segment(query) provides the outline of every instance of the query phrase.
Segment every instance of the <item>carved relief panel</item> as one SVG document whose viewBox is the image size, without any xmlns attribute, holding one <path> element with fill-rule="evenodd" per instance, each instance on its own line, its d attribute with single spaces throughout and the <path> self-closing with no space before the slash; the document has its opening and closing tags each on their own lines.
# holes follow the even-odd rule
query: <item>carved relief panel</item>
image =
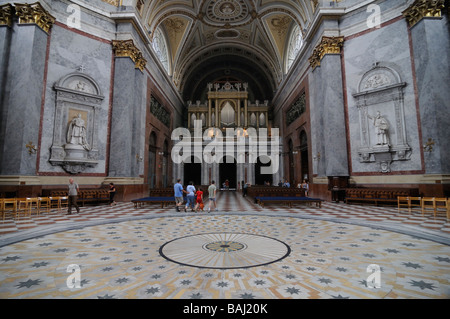
<svg viewBox="0 0 450 319">
<path fill-rule="evenodd" d="M 55 122 L 51 152 L 50 161 L 52 165 L 59 165 L 66 171 L 74 174 L 82 172 L 88 167 L 92 167 L 98 163 L 98 157 L 97 140 L 98 136 L 96 118 L 97 110 L 103 99 L 98 85 L 91 77 L 83 73 L 71 73 L 58 81 L 54 87 L 56 91 L 56 99 Z"/>
<path fill-rule="evenodd" d="M 398 73 L 391 68 L 377 64 L 372 69 L 365 73 L 360 82 L 357 93 L 353 94 L 359 114 L 359 126 L 360 144 L 358 148 L 358 152 L 360 157 L 360 162 L 365 163 L 374 162 L 378 163 L 380 172 L 387 173 L 391 171 L 390 168 L 392 161 L 398 161 L 409 160 L 411 155 L 411 149 L 407 141 L 404 108 L 404 96 L 403 89 L 406 85 L 401 79 Z"/>
</svg>

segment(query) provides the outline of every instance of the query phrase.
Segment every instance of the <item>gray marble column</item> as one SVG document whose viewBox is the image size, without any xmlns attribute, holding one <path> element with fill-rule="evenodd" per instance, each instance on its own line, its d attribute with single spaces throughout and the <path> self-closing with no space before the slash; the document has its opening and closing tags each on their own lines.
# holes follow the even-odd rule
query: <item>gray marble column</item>
<svg viewBox="0 0 450 319">
<path fill-rule="evenodd" d="M 114 85 L 114 89 L 112 113 L 109 164 L 109 177 L 138 177 L 139 171 L 138 162 L 136 158 L 136 153 L 144 157 L 141 142 L 141 131 L 143 131 L 142 123 L 140 119 L 145 116 L 145 109 L 142 108 L 142 96 L 144 96 L 144 74 L 135 68 L 135 64 L 129 57 L 115 57 Z"/>
<path fill-rule="evenodd" d="M 8 57 L 2 63 L 2 79 L 0 91 L 2 91 L 1 102 L 2 107 L 1 112 L 2 119 L 0 131 L 2 136 L 0 143 L 0 174 L 5 175 L 36 175 L 36 154 L 30 154 L 26 146 L 30 141 L 34 146 L 38 145 L 42 98 L 46 60 L 46 54 L 48 34 L 34 24 L 28 24 L 22 25 L 14 24 L 11 30 L 11 38 L 9 38 L 7 27 L 1 27 L 0 36 L 3 41 L 0 48 L 9 45 L 9 50 L 4 50 L 0 53 L 3 58 Z M 7 67 L 3 64 L 7 62 Z"/>
<path fill-rule="evenodd" d="M 317 174 L 320 176 L 348 176 L 348 162 L 345 117 L 342 80 L 341 57 L 339 54 L 326 54 L 323 58 L 319 67 L 315 68 L 312 74 L 314 89 L 310 91 L 313 100 L 311 112 L 314 120 L 312 118 L 312 134 L 316 134 L 316 144 L 315 148 L 317 153 L 321 153 L 320 162 L 317 168 Z"/>
<path fill-rule="evenodd" d="M 449 24 L 448 15 L 444 15 L 442 19 L 428 19 L 424 18 L 411 28 L 412 43 L 414 54 L 414 59 L 420 114 L 423 143 L 425 146 L 429 138 L 435 143 L 431 152 L 425 152 L 424 157 L 426 172 L 428 174 L 450 174 L 450 149 L 447 144 L 450 139 L 450 110 L 449 106 L 450 96 L 450 91 L 447 86 L 450 81 L 450 47 Z"/>
</svg>

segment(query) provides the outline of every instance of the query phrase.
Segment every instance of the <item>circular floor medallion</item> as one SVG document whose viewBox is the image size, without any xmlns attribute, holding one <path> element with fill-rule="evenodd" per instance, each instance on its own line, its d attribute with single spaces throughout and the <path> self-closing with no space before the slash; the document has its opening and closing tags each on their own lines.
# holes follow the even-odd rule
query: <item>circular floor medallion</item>
<svg viewBox="0 0 450 319">
<path fill-rule="evenodd" d="M 285 243 L 273 238 L 258 235 L 234 233 L 209 233 L 189 236 L 178 238 L 164 244 L 160 249 L 160 255 L 171 261 L 179 264 L 201 268 L 229 269 L 254 267 L 269 264 L 280 260 L 288 256 L 290 252 L 290 247 Z"/>
</svg>

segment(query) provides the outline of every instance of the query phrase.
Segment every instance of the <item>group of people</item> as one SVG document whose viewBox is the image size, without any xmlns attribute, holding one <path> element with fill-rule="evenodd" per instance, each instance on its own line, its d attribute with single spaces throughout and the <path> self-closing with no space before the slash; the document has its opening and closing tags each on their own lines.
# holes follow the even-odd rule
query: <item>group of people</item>
<svg viewBox="0 0 450 319">
<path fill-rule="evenodd" d="M 305 190 L 305 196 L 308 196 L 309 190 L 309 183 L 304 179 L 302 182 L 297 184 L 297 188 L 301 188 Z M 278 184 L 279 187 L 283 187 L 290 188 L 291 186 L 288 180 L 285 180 L 284 183 L 281 179 L 280 182 Z"/>
<path fill-rule="evenodd" d="M 177 182 L 174 186 L 174 192 L 176 207 L 176 212 L 181 212 L 180 208 L 183 206 L 184 200 L 184 194 L 186 194 L 186 203 L 184 207 L 184 211 L 187 212 L 187 210 L 190 206 L 192 212 L 193 211 L 198 212 L 199 210 L 204 211 L 204 201 L 203 197 L 204 193 L 200 187 L 196 189 L 192 181 L 188 185 L 185 190 L 181 183 L 181 179 L 177 179 Z M 216 198 L 217 188 L 214 179 L 208 187 L 208 212 L 210 212 L 213 206 L 217 212 Z"/>
</svg>

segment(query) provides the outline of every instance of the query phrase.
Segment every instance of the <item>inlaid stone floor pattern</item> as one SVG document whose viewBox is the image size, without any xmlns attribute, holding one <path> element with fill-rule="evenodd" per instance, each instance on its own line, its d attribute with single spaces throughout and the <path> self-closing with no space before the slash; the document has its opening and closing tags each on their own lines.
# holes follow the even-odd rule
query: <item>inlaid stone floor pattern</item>
<svg viewBox="0 0 450 319">
<path fill-rule="evenodd" d="M 176 213 L 173 208 L 149 207 L 135 210 L 130 203 L 122 203 L 114 207 L 104 206 L 83 208 L 79 216 L 64 216 L 55 212 L 39 217 L 53 220 L 55 228 L 51 224 L 39 225 L 39 218 L 33 217 L 33 228 L 6 233 L 0 238 L 0 298 L 114 298 L 249 299 L 392 298 L 450 298 L 450 252 L 446 221 L 441 222 L 439 230 L 426 228 L 423 224 L 404 224 L 409 218 L 422 214 L 397 214 L 395 209 L 364 207 L 327 203 L 321 208 L 302 206 L 291 209 L 267 206 L 264 210 L 234 193 L 219 195 L 219 212 L 210 213 Z M 435 241 L 416 235 L 427 232 L 443 240 Z M 401 233 L 386 229 L 386 225 L 401 229 Z M 366 219 L 357 218 L 365 212 Z M 49 226 L 48 232 L 39 232 Z M 346 214 L 347 219 L 337 217 Z M 87 227 L 83 222 L 92 222 Z M 64 220 L 54 221 L 61 216 Z"/>
</svg>

